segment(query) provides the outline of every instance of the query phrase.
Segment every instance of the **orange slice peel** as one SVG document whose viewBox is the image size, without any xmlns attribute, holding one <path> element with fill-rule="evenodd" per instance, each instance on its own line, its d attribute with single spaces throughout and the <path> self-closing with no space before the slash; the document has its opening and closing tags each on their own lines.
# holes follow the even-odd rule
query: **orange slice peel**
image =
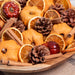
<svg viewBox="0 0 75 75">
<path fill-rule="evenodd" d="M 60 49 L 61 51 L 65 49 L 65 42 L 63 38 L 63 37 L 58 34 L 51 34 L 46 38 L 45 42 L 53 41 L 57 43 L 60 47 Z"/>
<path fill-rule="evenodd" d="M 35 28 L 35 24 L 37 20 L 41 18 L 40 16 L 37 16 L 33 18 L 29 21 L 28 25 L 28 29 L 34 28 L 33 29 Z"/>
<path fill-rule="evenodd" d="M 33 47 L 33 46 L 29 44 L 27 44 L 23 45 L 20 49 L 19 54 L 19 60 L 23 63 L 28 62 L 29 61 L 28 57 L 30 52 Z"/>
<path fill-rule="evenodd" d="M 21 32 L 17 29 L 13 27 L 11 28 L 10 28 L 17 36 L 23 43 L 23 37 Z M 5 30 L 2 35 L 1 39 L 2 41 L 11 40 L 11 39 L 6 33 L 6 32 L 9 28 Z"/>
<path fill-rule="evenodd" d="M 55 18 L 60 18 L 60 14 L 55 10 L 49 10 L 45 13 L 44 17 L 49 18 L 51 19 L 49 20 L 57 19 Z"/>
</svg>

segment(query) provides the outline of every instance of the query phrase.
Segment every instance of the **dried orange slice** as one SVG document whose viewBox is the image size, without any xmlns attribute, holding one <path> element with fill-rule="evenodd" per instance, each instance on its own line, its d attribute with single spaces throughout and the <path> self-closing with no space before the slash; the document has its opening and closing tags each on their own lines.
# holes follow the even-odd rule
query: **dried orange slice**
<svg viewBox="0 0 75 75">
<path fill-rule="evenodd" d="M 41 18 L 41 17 L 38 16 L 33 18 L 29 21 L 28 25 L 28 29 L 34 28 L 33 29 L 35 28 L 35 24 L 37 20 Z"/>
<path fill-rule="evenodd" d="M 13 27 L 11 28 L 10 28 L 18 37 L 21 41 L 23 41 L 23 37 L 21 32 L 17 29 Z M 12 39 L 10 38 L 9 35 L 6 34 L 6 31 L 9 29 L 7 29 L 3 32 L 2 37 L 1 39 L 3 40 L 1 41 L 10 40 Z"/>
<path fill-rule="evenodd" d="M 50 5 L 54 5 L 53 0 L 28 0 L 27 5 L 28 6 L 36 6 L 41 10 L 46 12 L 50 6 Z"/>
<path fill-rule="evenodd" d="M 51 19 L 49 20 L 52 20 L 60 17 L 60 14 L 55 10 L 49 10 L 45 13 L 44 17 L 49 18 Z"/>
<path fill-rule="evenodd" d="M 24 7 L 20 14 L 20 16 L 26 27 L 27 25 L 28 27 L 29 20 L 33 18 L 34 17 L 39 16 L 43 16 L 43 12 L 35 6 L 31 7 L 32 6 L 28 6 Z"/>
<path fill-rule="evenodd" d="M 24 63 L 24 62 L 28 62 L 28 57 L 30 52 L 33 47 L 33 46 L 29 44 L 27 44 L 23 45 L 20 49 L 19 54 L 19 60 Z"/>
<path fill-rule="evenodd" d="M 67 49 L 74 48 L 75 46 L 75 41 L 73 41 L 73 43 L 68 46 Z"/>
<path fill-rule="evenodd" d="M 57 43 L 58 45 L 59 43 L 60 49 L 60 50 L 64 50 L 65 48 L 65 42 L 62 36 L 61 36 L 57 34 L 51 34 L 46 38 L 45 42 L 53 41 Z"/>
<path fill-rule="evenodd" d="M 70 0 L 55 0 L 55 3 L 62 4 L 65 8 L 66 9 L 71 8 L 71 4 Z"/>
</svg>

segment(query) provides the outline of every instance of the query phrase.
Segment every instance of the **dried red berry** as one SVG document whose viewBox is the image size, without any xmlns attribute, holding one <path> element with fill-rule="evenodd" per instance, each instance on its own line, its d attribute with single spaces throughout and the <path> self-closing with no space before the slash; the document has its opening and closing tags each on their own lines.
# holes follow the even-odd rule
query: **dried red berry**
<svg viewBox="0 0 75 75">
<path fill-rule="evenodd" d="M 8 2 L 4 4 L 3 8 L 3 12 L 6 16 L 8 18 L 12 17 L 16 17 L 17 18 L 19 14 L 19 8 L 18 4 L 17 4 L 13 2 Z"/>
<path fill-rule="evenodd" d="M 60 48 L 58 44 L 56 42 L 52 41 L 51 41 L 49 42 L 48 43 L 48 44 L 50 51 L 51 54 L 56 54 L 60 52 Z"/>
</svg>

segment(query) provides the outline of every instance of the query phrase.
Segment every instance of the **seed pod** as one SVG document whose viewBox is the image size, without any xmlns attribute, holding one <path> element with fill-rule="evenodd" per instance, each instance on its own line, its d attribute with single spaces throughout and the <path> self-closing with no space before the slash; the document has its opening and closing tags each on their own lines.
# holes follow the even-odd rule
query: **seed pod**
<svg viewBox="0 0 75 75">
<path fill-rule="evenodd" d="M 3 17 L 4 16 L 6 19 L 11 17 L 15 17 L 16 13 L 15 13 L 17 11 L 18 12 L 17 17 L 17 18 L 19 13 L 20 13 L 21 10 L 21 7 L 20 4 L 16 0 L 6 0 L 2 3 L 2 5 L 1 5 L 1 12 Z M 5 8 L 7 6 L 5 5 L 6 3 L 10 3 L 11 4 L 10 2 L 14 3 L 12 4 L 12 7 L 9 9 L 9 6 L 8 9 L 7 8 Z M 11 16 L 9 17 L 7 14 L 13 15 L 10 12 L 12 11 L 14 15 L 14 16 Z M 15 6 L 17 6 L 17 9 L 15 9 L 13 8 L 13 4 L 15 4 Z M 7 13 L 5 9 L 7 9 Z M 10 10 L 10 9 L 12 9 Z M 5 6 L 5 7 L 4 6 Z"/>
</svg>

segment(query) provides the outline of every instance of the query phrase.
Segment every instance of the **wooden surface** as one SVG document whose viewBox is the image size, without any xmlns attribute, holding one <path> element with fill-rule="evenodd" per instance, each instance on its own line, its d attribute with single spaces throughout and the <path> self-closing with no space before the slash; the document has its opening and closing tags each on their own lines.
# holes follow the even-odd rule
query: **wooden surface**
<svg viewBox="0 0 75 75">
<path fill-rule="evenodd" d="M 75 54 L 75 52 L 71 52 L 69 53 L 68 53 L 58 58 L 54 59 L 52 59 L 46 63 L 34 65 L 32 66 L 23 66 L 25 67 L 17 66 L 12 66 L 0 65 L 0 71 L 8 72 L 19 73 L 28 73 L 39 72 L 44 71 L 49 69 L 53 69 L 51 68 L 58 66 L 56 65 L 62 64 L 62 63 L 73 55 Z"/>
</svg>

